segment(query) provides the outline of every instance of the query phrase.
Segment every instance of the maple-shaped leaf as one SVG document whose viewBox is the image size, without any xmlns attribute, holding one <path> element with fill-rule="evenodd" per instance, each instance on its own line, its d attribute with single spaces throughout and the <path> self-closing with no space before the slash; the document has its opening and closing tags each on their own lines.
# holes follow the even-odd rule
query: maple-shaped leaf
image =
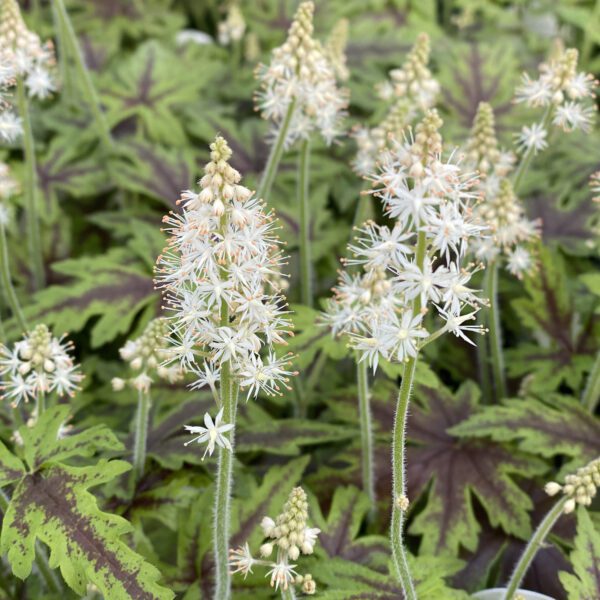
<svg viewBox="0 0 600 600">
<path fill-rule="evenodd" d="M 512 109 L 512 98 L 519 71 L 514 50 L 502 42 L 496 45 L 475 43 L 461 44 L 449 44 L 442 39 L 436 46 L 435 57 L 440 62 L 438 76 L 442 85 L 444 102 L 446 106 L 458 119 L 464 128 L 470 128 L 480 102 L 492 102 L 500 131 L 503 127 L 503 120 Z"/>
<path fill-rule="evenodd" d="M 91 328 L 91 347 L 97 348 L 129 330 L 136 316 L 145 308 L 158 305 L 159 296 L 154 290 L 151 273 L 147 266 L 132 260 L 131 253 L 124 249 L 112 249 L 105 253 L 62 261 L 53 265 L 53 271 L 71 280 L 64 284 L 51 286 L 37 293 L 32 302 L 25 310 L 26 316 L 30 322 L 44 322 L 58 331 L 81 331 L 92 317 L 98 317 Z"/>
<path fill-rule="evenodd" d="M 530 532 L 528 511 L 532 506 L 529 498 L 514 481 L 515 476 L 532 476 L 547 468 L 543 464 L 499 443 L 458 436 L 451 432 L 453 427 L 466 420 L 479 410 L 479 390 L 473 383 L 467 382 L 454 394 L 442 386 L 435 389 L 420 386 L 415 391 L 416 401 L 412 403 L 407 432 L 410 444 L 407 450 L 408 492 L 411 500 L 426 492 L 427 499 L 424 509 L 419 513 L 409 529 L 409 533 L 422 534 L 421 553 L 436 554 L 443 552 L 457 553 L 460 545 L 472 551 L 476 546 L 480 527 L 475 517 L 472 504 L 474 497 L 482 504 L 492 524 L 518 536 L 528 536 Z"/>
<path fill-rule="evenodd" d="M 574 574 L 562 572 L 558 575 L 568 595 L 569 600 L 597 600 L 600 596 L 600 531 L 597 530 L 585 508 L 580 507 L 577 514 L 577 534 L 575 538 L 575 547 L 570 557 L 574 570 Z"/>
<path fill-rule="evenodd" d="M 521 398 L 503 400 L 502 405 L 484 407 L 481 411 L 453 428 L 452 433 L 462 436 L 479 437 L 487 437 L 500 442 L 515 442 L 521 450 L 546 458 L 552 458 L 560 455 L 573 459 L 563 466 L 562 471 L 570 472 L 600 455 L 600 419 L 590 414 L 578 399 L 557 394 L 541 397 L 529 396 Z"/>
<path fill-rule="evenodd" d="M 509 375 L 520 376 L 533 372 L 534 376 L 527 386 L 536 391 L 554 391 L 563 381 L 576 391 L 581 386 L 583 375 L 591 366 L 596 348 L 594 342 L 598 324 L 594 317 L 591 303 L 577 305 L 575 297 L 566 273 L 564 262 L 560 254 L 540 246 L 538 267 L 535 273 L 525 279 L 524 284 L 528 297 L 516 299 L 511 303 L 522 324 L 531 331 L 537 343 L 522 343 L 518 348 L 507 352 L 507 364 Z"/>
<path fill-rule="evenodd" d="M 350 561 L 335 558 L 330 560 L 316 561 L 312 569 L 312 574 L 318 582 L 327 585 L 327 589 L 318 594 L 324 600 L 396 600 L 405 597 L 398 579 L 390 574 L 376 571 Z M 420 600 L 465 600 L 470 597 L 466 592 L 453 589 L 446 585 L 445 580 L 460 568 L 461 562 L 449 557 L 435 557 L 425 556 L 413 557 L 409 555 L 409 562 L 416 593 Z"/>
<path fill-rule="evenodd" d="M 194 101 L 202 87 L 207 84 L 219 68 L 218 63 L 211 59 L 208 49 L 202 68 L 194 70 L 194 76 L 190 76 L 190 65 L 185 64 L 182 56 L 177 56 L 156 40 L 151 40 L 140 45 L 128 59 L 117 61 L 115 69 L 104 75 L 101 89 L 103 101 L 107 104 L 107 118 L 112 125 L 122 124 L 127 127 L 132 121 L 134 129 L 145 133 L 146 137 L 156 142 L 168 144 L 174 146 L 186 144 L 186 137 L 181 120 L 177 113 L 177 107 Z"/>
<path fill-rule="evenodd" d="M 162 146 L 145 141 L 136 139 L 120 143 L 118 158 L 114 163 L 114 178 L 121 188 L 134 192 L 143 194 L 160 201 L 171 209 L 176 209 L 176 202 L 180 197 L 183 190 L 190 188 L 199 169 L 195 168 L 189 152 L 185 150 L 169 150 Z"/>
<path fill-rule="evenodd" d="M 336 488 L 327 517 L 324 517 L 315 498 L 311 497 L 310 509 L 311 523 L 322 530 L 319 536 L 319 542 L 315 549 L 318 556 L 322 556 L 322 560 L 328 560 L 338 557 L 355 563 L 362 564 L 384 571 L 389 557 L 389 542 L 387 538 L 380 535 L 367 535 L 359 536 L 362 525 L 372 508 L 370 500 L 366 494 L 354 486 Z"/>
<path fill-rule="evenodd" d="M 23 426 L 19 431 L 23 439 L 25 461 L 29 469 L 21 462 L 21 476 L 16 480 L 17 467 L 15 460 L 7 461 L 5 447 L 0 454 L 0 467 L 3 480 L 17 481 L 3 520 L 0 538 L 0 551 L 8 557 L 13 573 L 23 580 L 31 573 L 37 538 L 50 548 L 49 564 L 51 568 L 59 567 L 64 580 L 77 594 L 84 595 L 88 583 L 93 583 L 108 599 L 125 600 L 133 597 L 142 600 L 172 599 L 174 594 L 157 583 L 161 573 L 133 551 L 121 538 L 132 530 L 130 523 L 119 516 L 102 512 L 89 488 L 109 482 L 130 469 L 130 465 L 122 461 L 102 459 L 90 466 L 71 466 L 62 461 L 78 456 L 88 457 L 98 448 L 123 449 L 115 437 L 102 426 L 90 431 L 89 437 L 83 432 L 70 442 L 61 438 L 59 431 L 69 412 L 68 405 L 49 408 L 32 427 Z"/>
</svg>

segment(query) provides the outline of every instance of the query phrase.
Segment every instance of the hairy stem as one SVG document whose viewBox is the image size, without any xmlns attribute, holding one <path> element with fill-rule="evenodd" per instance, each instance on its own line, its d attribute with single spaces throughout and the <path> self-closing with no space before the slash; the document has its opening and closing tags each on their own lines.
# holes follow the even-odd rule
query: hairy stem
<svg viewBox="0 0 600 600">
<path fill-rule="evenodd" d="M 134 482 L 137 482 L 143 476 L 146 459 L 147 438 L 149 422 L 149 413 L 151 404 L 151 400 L 149 392 L 140 389 L 138 392 L 138 403 L 136 417 L 134 437 L 133 472 Z"/>
<path fill-rule="evenodd" d="M 502 341 L 502 337 L 500 313 L 500 308 L 498 300 L 498 262 L 494 261 L 489 264 L 485 274 L 485 281 L 484 285 L 487 296 L 490 302 L 489 317 L 489 344 L 491 355 L 492 376 L 496 402 L 506 397 L 506 383 Z"/>
<path fill-rule="evenodd" d="M 63 35 L 67 38 L 60 41 L 63 49 L 69 48 L 74 58 L 77 71 L 78 78 L 82 83 L 83 92 L 86 102 L 91 109 L 99 138 L 106 152 L 112 148 L 113 142 L 109 127 L 102 109 L 98 95 L 86 65 L 78 39 L 67 11 L 63 0 L 54 0 L 57 14 L 60 21 L 60 25 L 58 29 L 58 36 Z"/>
<path fill-rule="evenodd" d="M 257 192 L 257 197 L 266 201 L 269 195 L 278 167 L 284 148 L 285 141 L 295 106 L 296 100 L 292 98 L 285 116 L 281 124 L 275 141 L 271 148 L 266 167 L 259 185 Z"/>
<path fill-rule="evenodd" d="M 31 124 L 29 106 L 24 83 L 22 77 L 17 77 L 17 97 L 18 111 L 23 124 L 23 148 L 26 170 L 24 190 L 26 206 L 27 240 L 35 288 L 37 290 L 44 286 L 45 279 L 42 250 L 40 238 L 40 218 L 38 200 L 38 180 L 35 151 L 35 147 Z"/>
<path fill-rule="evenodd" d="M 406 433 L 407 418 L 410 396 L 416 368 L 417 358 L 413 357 L 406 363 L 399 392 L 394 422 L 392 454 L 393 458 L 393 480 L 391 536 L 391 542 L 394 565 L 396 575 L 400 581 L 406 600 L 416 600 L 417 597 L 408 564 L 406 551 L 404 547 L 403 532 L 405 515 L 399 503 L 407 497 L 405 455 Z"/>
<path fill-rule="evenodd" d="M 489 362 L 489 355 L 490 351 L 487 336 L 482 336 L 476 348 L 477 354 L 477 363 L 479 384 L 482 391 L 482 397 L 484 402 L 489 402 L 492 397 L 492 393 L 490 377 Z M 487 321 L 481 310 L 477 316 L 477 324 L 487 329 Z"/>
<path fill-rule="evenodd" d="M 311 246 L 310 235 L 311 215 L 309 198 L 310 146 L 310 140 L 307 139 L 302 142 L 299 156 L 298 175 L 298 200 L 300 208 L 300 263 L 301 285 L 301 300 L 304 305 L 313 307 L 313 286 L 311 262 Z"/>
<path fill-rule="evenodd" d="M 286 589 L 281 588 L 281 594 L 282 600 L 296 600 L 296 595 L 293 586 L 290 586 Z"/>
<path fill-rule="evenodd" d="M 356 357 L 358 395 L 359 401 L 359 413 L 361 437 L 361 444 L 362 482 L 364 491 L 368 494 L 371 504 L 370 515 L 375 515 L 376 505 L 374 474 L 373 447 L 373 438 L 370 403 L 370 395 L 368 379 L 368 365 L 366 360 L 360 361 L 358 353 Z"/>
<path fill-rule="evenodd" d="M 45 393 L 42 391 L 36 395 L 36 415 L 38 419 L 45 412 L 46 406 L 46 398 Z"/>
<path fill-rule="evenodd" d="M 537 528 L 522 554 L 517 564 L 509 582 L 503 600 L 512 600 L 533 560 L 537 552 L 543 544 L 545 539 L 557 521 L 563 513 L 564 506 L 569 497 L 564 495 L 546 515 Z"/>
<path fill-rule="evenodd" d="M 588 378 L 587 383 L 582 398 L 582 402 L 589 410 L 593 414 L 594 414 L 600 400 L 600 350 L 596 356 L 594 364 Z"/>
<path fill-rule="evenodd" d="M 57 594 L 63 593 L 63 587 L 60 579 L 57 575 L 55 571 L 50 568 L 48 564 L 48 558 L 45 550 L 39 542 L 35 542 L 35 561 L 37 569 L 48 591 Z M 0 510 L 6 515 L 10 501 L 10 499 L 4 490 L 0 490 Z"/>
<path fill-rule="evenodd" d="M 228 433 L 232 449 L 219 448 L 218 464 L 216 482 L 214 519 L 215 586 L 213 600 L 229 600 L 231 593 L 230 573 L 228 564 L 229 542 L 230 508 L 233 479 L 232 477 L 234 454 L 234 444 L 235 428 Z M 223 413 L 223 422 L 235 424 L 239 388 L 231 376 L 231 366 L 229 361 L 221 367 L 221 389 Z"/>
<path fill-rule="evenodd" d="M 9 256 L 4 225 L 0 224 L 0 267 L 1 271 L 0 275 L 3 287 L 7 297 L 10 308 L 20 327 L 23 332 L 27 331 L 27 325 L 19 301 L 12 283 L 9 260 Z"/>
<path fill-rule="evenodd" d="M 394 421 L 392 453 L 393 490 L 392 495 L 392 519 L 390 533 L 394 567 L 395 573 L 401 584 L 406 600 L 416 600 L 417 596 L 408 563 L 403 537 L 404 520 L 405 516 L 402 504 L 408 501 L 406 479 L 406 428 L 410 397 L 416 369 L 418 354 L 406 362 L 399 392 Z M 423 269 L 427 248 L 426 232 L 419 231 L 415 255 L 418 268 Z M 413 315 L 421 313 L 421 299 L 418 295 L 413 304 Z"/>
</svg>

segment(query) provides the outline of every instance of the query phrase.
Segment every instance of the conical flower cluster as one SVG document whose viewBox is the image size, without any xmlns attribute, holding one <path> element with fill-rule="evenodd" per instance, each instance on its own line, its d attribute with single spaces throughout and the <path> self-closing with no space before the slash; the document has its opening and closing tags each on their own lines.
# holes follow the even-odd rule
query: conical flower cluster
<svg viewBox="0 0 600 600">
<path fill-rule="evenodd" d="M 391 70 L 389 80 L 377 86 L 379 96 L 391 104 L 383 121 L 374 128 L 356 127 L 353 134 L 357 142 L 358 150 L 353 166 L 357 173 L 364 176 L 373 174 L 381 154 L 392 147 L 394 140 L 400 140 L 404 129 L 414 121 L 417 116 L 434 106 L 439 90 L 439 84 L 433 77 L 428 67 L 430 48 L 429 35 L 421 32 L 401 68 Z"/>
<path fill-rule="evenodd" d="M 430 55 L 430 39 L 426 33 L 420 33 L 412 49 L 401 67 L 393 70 L 389 73 L 392 92 L 394 97 L 405 99 L 422 110 L 426 110 L 434 105 L 440 89 L 439 83 L 432 75 L 428 67 Z M 388 95 L 384 90 L 383 99 Z"/>
<path fill-rule="evenodd" d="M 403 143 L 395 142 L 393 149 L 383 155 L 379 172 L 373 178 L 374 187 L 370 192 L 380 198 L 387 216 L 396 222 L 393 227 L 368 222 L 359 232 L 358 238 L 350 247 L 352 257 L 347 264 L 361 266 L 365 272 L 359 278 L 342 275 L 328 318 L 337 332 L 347 332 L 355 349 L 376 369 L 379 358 L 401 362 L 416 355 L 420 346 L 430 335 L 423 325 L 423 315 L 431 310 L 441 318 L 442 324 L 436 336 L 448 331 L 468 341 L 467 332 L 483 332 L 479 326 L 467 324 L 481 307 L 482 301 L 467 284 L 477 267 L 462 264 L 463 258 L 485 228 L 474 220 L 473 207 L 476 196 L 472 190 L 476 180 L 470 175 L 461 173 L 459 166 L 451 161 L 442 162 L 443 141 L 439 130 L 443 122 L 436 111 L 429 111 L 415 129 L 412 139 Z M 364 287 L 373 281 L 381 300 L 361 307 L 361 294 L 365 293 Z"/>
<path fill-rule="evenodd" d="M 524 127 L 518 140 L 522 150 L 538 152 L 547 146 L 547 128 L 550 123 L 566 132 L 577 130 L 590 132 L 597 108 L 593 101 L 595 88 L 599 84 L 592 75 L 578 71 L 578 51 L 572 48 L 559 51 L 557 55 L 539 66 L 539 75 L 537 79 L 531 79 L 528 74 L 523 75 L 522 82 L 516 92 L 516 102 L 522 102 L 531 108 L 546 107 L 548 117 L 542 122 Z"/>
<path fill-rule="evenodd" d="M 467 146 L 467 160 L 470 166 L 479 170 L 482 175 L 477 186 L 481 196 L 481 202 L 474 208 L 475 215 L 489 230 L 485 236 L 478 240 L 474 245 L 475 256 L 480 260 L 491 261 L 501 258 L 506 261 L 506 268 L 519 278 L 533 267 L 532 247 L 539 237 L 539 222 L 528 219 L 521 202 L 514 192 L 511 182 L 508 178 L 513 166 L 514 158 L 511 153 L 500 150 L 496 136 L 493 109 L 488 103 L 480 103 Z"/>
<path fill-rule="evenodd" d="M 22 401 L 35 400 L 41 396 L 54 392 L 59 396 L 73 396 L 83 378 L 82 374 L 70 355 L 73 348 L 71 342 L 63 342 L 64 337 L 58 338 L 53 336 L 46 325 L 38 325 L 24 336 L 22 340 L 15 343 L 12 349 L 0 344 L 0 369 L 2 397 L 10 400 L 15 407 Z"/>
<path fill-rule="evenodd" d="M 341 124 L 348 102 L 348 91 L 337 87 L 335 68 L 321 44 L 313 38 L 313 20 L 314 6 L 313 2 L 302 2 L 298 8 L 284 44 L 273 50 L 271 64 L 259 66 L 256 73 L 261 88 L 257 93 L 257 106 L 264 118 L 273 122 L 277 129 L 282 126 L 291 104 L 293 108 L 285 141 L 286 148 L 290 146 L 298 139 L 306 139 L 314 132 L 318 132 L 329 145 L 341 132 Z"/>
<path fill-rule="evenodd" d="M 256 565 L 271 567 L 267 575 L 271 577 L 270 584 L 277 589 L 287 590 L 291 585 L 300 585 L 305 594 L 314 594 L 316 590 L 316 584 L 310 574 L 300 575 L 295 571 L 296 564 L 290 564 L 289 561 L 297 561 L 301 554 L 308 555 L 313 553 L 315 545 L 320 529 L 307 527 L 308 513 L 308 505 L 306 493 L 301 487 L 296 487 L 292 491 L 280 515 L 274 520 L 269 517 L 264 517 L 260 525 L 267 540 L 260 548 L 260 554 L 262 558 L 269 558 L 276 549 L 277 555 L 277 561 L 273 562 L 253 558 L 249 548 L 247 544 L 230 552 L 230 563 L 235 572 L 240 572 L 246 575 Z"/>
<path fill-rule="evenodd" d="M 514 156 L 511 152 L 500 150 L 496 134 L 494 112 L 490 104 L 486 102 L 481 102 L 478 107 L 466 148 L 466 159 L 470 167 L 477 170 L 483 175 L 491 175 L 497 177 L 504 177 L 512 170 L 515 160 Z"/>
<path fill-rule="evenodd" d="M 50 73 L 55 61 L 53 48 L 50 42 L 43 44 L 37 34 L 29 30 L 23 20 L 18 4 L 16 0 L 0 0 L 0 62 L 7 68 L 11 70 L 14 77 L 22 77 L 31 97 L 45 98 L 56 88 Z"/>
<path fill-rule="evenodd" d="M 183 370 L 193 372 L 196 377 L 195 387 L 209 386 L 215 395 L 222 367 L 227 364 L 233 379 L 253 397 L 261 390 L 269 394 L 279 394 L 280 385 L 287 386 L 289 357 L 277 358 L 274 349 L 276 344 L 284 344 L 290 329 L 284 297 L 269 290 L 280 275 L 279 270 L 284 259 L 279 248 L 280 243 L 275 233 L 277 225 L 272 213 L 266 211 L 262 201 L 254 197 L 249 189 L 240 184 L 241 176 L 229 163 L 231 151 L 226 141 L 219 135 L 211 146 L 211 159 L 200 182 L 201 192 L 185 191 L 180 201 L 183 206 L 182 214 L 171 213 L 163 219 L 170 237 L 167 248 L 158 260 L 156 282 L 163 290 L 170 317 L 171 360 L 177 361 Z"/>
<path fill-rule="evenodd" d="M 569 513 L 573 511 L 577 504 L 584 506 L 590 506 L 600 484 L 600 458 L 597 458 L 585 466 L 578 469 L 575 474 L 570 474 L 565 477 L 565 485 L 561 485 L 555 482 L 550 482 L 545 486 L 545 490 L 549 495 L 553 496 L 561 492 L 568 497 L 564 507 L 564 512 Z"/>
<path fill-rule="evenodd" d="M 128 363 L 133 370 L 139 372 L 136 376 L 129 379 L 113 378 L 112 383 L 113 389 L 120 390 L 129 385 L 141 391 L 148 391 L 153 381 L 152 376 L 153 374 L 169 382 L 174 382 L 180 380 L 183 374 L 179 365 L 165 366 L 165 362 L 169 360 L 169 325 L 167 319 L 157 318 L 150 322 L 140 337 L 134 340 L 128 340 L 125 345 L 119 351 L 122 359 Z"/>
<path fill-rule="evenodd" d="M 325 52 L 333 67 L 339 80 L 344 81 L 348 79 L 350 74 L 346 64 L 346 47 L 348 39 L 349 23 L 347 19 L 340 19 L 334 26 L 325 44 Z"/>
</svg>

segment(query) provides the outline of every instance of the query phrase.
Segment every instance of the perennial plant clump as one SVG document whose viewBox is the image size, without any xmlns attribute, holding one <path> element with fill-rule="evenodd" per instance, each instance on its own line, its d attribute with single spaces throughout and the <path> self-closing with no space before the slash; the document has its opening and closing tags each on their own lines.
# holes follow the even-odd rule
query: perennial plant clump
<svg viewBox="0 0 600 600">
<path fill-rule="evenodd" d="M 592 2 L 349 2 L 345 1 L 171 2 L 165 0 L 0 0 L 0 598 L 119 600 L 292 600 L 307 596 L 333 600 L 456 600 L 484 597 L 518 600 L 535 593 L 554 600 L 600 600 L 600 542 L 598 490 L 600 483 L 600 133 L 597 127 L 600 11 Z"/>
</svg>

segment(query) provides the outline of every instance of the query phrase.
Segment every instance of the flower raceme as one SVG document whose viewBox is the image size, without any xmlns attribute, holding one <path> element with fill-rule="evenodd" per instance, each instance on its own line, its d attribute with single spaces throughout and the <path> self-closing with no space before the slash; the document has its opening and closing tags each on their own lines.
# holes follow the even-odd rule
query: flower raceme
<svg viewBox="0 0 600 600">
<path fill-rule="evenodd" d="M 488 104 L 483 102 L 479 105 L 470 136 L 467 142 L 467 159 L 469 166 L 479 171 L 481 175 L 476 186 L 481 195 L 481 202 L 476 205 L 474 211 L 476 217 L 489 228 L 489 234 L 476 240 L 473 246 L 475 257 L 488 262 L 501 258 L 505 260 L 507 269 L 519 278 L 533 267 L 532 248 L 539 238 L 540 222 L 528 219 L 523 205 L 514 192 L 509 175 L 513 169 L 514 159 L 512 153 L 499 149 L 496 137 L 493 108 Z"/>
<path fill-rule="evenodd" d="M 266 541 L 260 546 L 260 555 L 262 559 L 254 558 L 247 543 L 230 551 L 230 565 L 234 573 L 242 573 L 245 578 L 254 566 L 261 566 L 270 568 L 267 574 L 270 579 L 270 585 L 276 589 L 287 590 L 295 585 L 300 585 L 304 594 L 311 595 L 316 592 L 316 584 L 310 574 L 300 575 L 295 571 L 297 564 L 290 564 L 290 560 L 295 563 L 301 554 L 308 555 L 312 554 L 320 529 L 307 527 L 308 511 L 308 505 L 306 493 L 300 486 L 293 489 L 280 515 L 274 520 L 269 517 L 264 517 L 261 524 Z M 264 560 L 271 556 L 276 549 L 276 561 Z"/>
<path fill-rule="evenodd" d="M 348 333 L 353 347 L 376 369 L 380 357 L 401 362 L 416 355 L 420 347 L 430 336 L 424 325 L 424 316 L 429 313 L 442 319 L 442 326 L 435 336 L 448 331 L 469 341 L 465 332 L 483 332 L 479 326 L 469 324 L 484 302 L 468 284 L 472 274 L 481 266 L 462 263 L 470 245 L 484 234 L 486 228 L 474 218 L 473 209 L 477 196 L 472 190 L 476 180 L 473 175 L 463 174 L 453 156 L 444 163 L 442 156 L 441 119 L 433 109 L 427 113 L 422 122 L 417 125 L 414 136 L 383 154 L 378 173 L 372 175 L 373 189 L 369 192 L 381 199 L 385 212 L 395 223 L 391 226 L 366 223 L 358 232 L 358 238 L 350 247 L 351 255 L 347 265 L 363 267 L 362 274 L 354 276 L 344 273 L 328 309 L 328 319 L 336 333 Z"/>
<path fill-rule="evenodd" d="M 573 48 L 559 51 L 553 58 L 539 66 L 539 77 L 533 80 L 527 73 L 523 75 L 521 85 L 516 89 L 515 102 L 524 103 L 531 108 L 546 108 L 546 116 L 542 122 L 523 127 L 517 141 L 522 151 L 537 153 L 547 147 L 548 126 L 552 124 L 566 132 L 581 130 L 587 133 L 591 130 L 596 110 L 592 100 L 595 96 L 594 91 L 598 83 L 592 75 L 577 71 L 578 63 L 578 51 Z"/>
<path fill-rule="evenodd" d="M 289 355 L 277 358 L 274 348 L 291 335 L 285 300 L 275 288 L 280 277 L 280 267 L 284 261 L 276 231 L 277 225 L 273 214 L 266 211 L 264 204 L 240 183 L 241 176 L 229 163 L 231 151 L 223 137 L 217 137 L 211 148 L 211 159 L 200 182 L 201 192 L 185 191 L 179 201 L 183 208 L 182 214 L 171 213 L 163 219 L 170 237 L 168 246 L 158 260 L 156 272 L 156 283 L 163 291 L 169 316 L 171 346 L 170 360 L 178 363 L 183 370 L 195 374 L 194 388 L 209 386 L 219 404 L 217 389 L 223 364 L 228 363 L 234 381 L 252 397 L 262 390 L 268 394 L 280 394 L 280 386 L 287 387 L 288 376 L 295 374 L 289 370 Z"/>
<path fill-rule="evenodd" d="M 179 365 L 164 366 L 169 357 L 168 339 L 169 327 L 167 319 L 159 318 L 151 321 L 140 337 L 134 340 L 128 340 L 125 345 L 119 351 L 122 359 L 128 363 L 133 370 L 139 372 L 136 376 L 128 380 L 120 378 L 113 378 L 112 385 L 115 391 L 121 390 L 128 384 L 139 391 L 148 392 L 153 381 L 151 375 L 155 374 L 161 379 L 171 382 L 180 380 L 183 374 Z"/>
<path fill-rule="evenodd" d="M 314 6 L 313 2 L 302 2 L 298 8 L 284 44 L 273 51 L 270 65 L 258 65 L 256 76 L 260 83 L 260 88 L 256 95 L 256 104 L 264 118 L 273 122 L 277 129 L 281 127 L 292 102 L 295 102 L 285 140 L 285 147 L 289 148 L 296 140 L 308 138 L 312 132 L 317 131 L 329 145 L 341 133 L 341 124 L 348 102 L 348 91 L 338 87 L 336 80 L 336 65 L 339 70 L 339 58 L 335 66 L 328 56 L 328 52 L 313 36 L 313 20 Z"/>
<path fill-rule="evenodd" d="M 73 396 L 78 389 L 83 376 L 70 355 L 73 348 L 72 343 L 63 341 L 64 337 L 59 338 L 53 337 L 46 325 L 39 325 L 24 336 L 22 340 L 15 343 L 12 349 L 0 344 L 0 374 L 2 378 L 0 389 L 4 398 L 10 399 L 14 407 L 22 401 L 36 400 L 41 396 L 54 392 L 59 396 Z"/>
<path fill-rule="evenodd" d="M 56 90 L 53 71 L 55 61 L 54 52 L 51 42 L 43 44 L 37 34 L 29 30 L 24 22 L 16 0 L 0 0 L 0 139 L 12 143 L 22 134 L 21 120 L 6 101 L 2 102 L 3 97 L 16 84 L 17 79 L 21 79 L 30 97 L 45 99 Z"/>
</svg>

